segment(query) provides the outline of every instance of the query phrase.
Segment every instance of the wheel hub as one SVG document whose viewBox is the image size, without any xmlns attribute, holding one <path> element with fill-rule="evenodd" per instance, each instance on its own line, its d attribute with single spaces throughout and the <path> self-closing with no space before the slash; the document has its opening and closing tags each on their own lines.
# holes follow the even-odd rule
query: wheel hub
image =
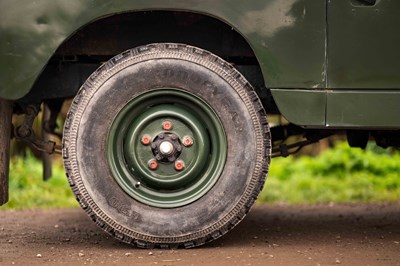
<svg viewBox="0 0 400 266">
<path fill-rule="evenodd" d="M 151 145 L 152 151 L 156 159 L 161 162 L 174 162 L 179 156 L 182 151 L 181 141 L 180 141 L 178 136 L 176 134 L 172 133 L 167 133 L 161 132 L 163 133 L 158 134 L 154 140 Z"/>
<path fill-rule="evenodd" d="M 171 155 L 173 153 L 174 149 L 173 145 L 169 142 L 167 141 L 165 141 L 161 143 L 159 149 L 160 149 L 160 153 L 165 156 Z"/>
</svg>

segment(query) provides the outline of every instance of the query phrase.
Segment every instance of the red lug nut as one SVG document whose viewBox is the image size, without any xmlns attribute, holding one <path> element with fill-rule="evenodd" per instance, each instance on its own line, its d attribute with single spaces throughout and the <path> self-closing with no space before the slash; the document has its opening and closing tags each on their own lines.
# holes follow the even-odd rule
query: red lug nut
<svg viewBox="0 0 400 266">
<path fill-rule="evenodd" d="M 148 166 L 151 170 L 153 170 L 157 169 L 158 165 L 157 161 L 154 159 L 153 159 L 149 161 Z"/>
<path fill-rule="evenodd" d="M 175 168 L 178 172 L 179 171 L 183 170 L 185 166 L 184 161 L 180 160 L 179 160 L 175 162 Z"/>
<path fill-rule="evenodd" d="M 189 147 L 193 145 L 193 139 L 190 137 L 189 136 L 185 136 L 182 141 L 182 142 L 185 147 Z"/>
<path fill-rule="evenodd" d="M 173 126 L 172 122 L 168 121 L 164 121 L 162 124 L 163 129 L 166 130 L 171 130 Z"/>
<path fill-rule="evenodd" d="M 150 144 L 151 140 L 151 137 L 150 136 L 146 134 L 147 135 L 143 135 L 141 139 L 141 143 L 144 145 L 146 145 Z"/>
</svg>

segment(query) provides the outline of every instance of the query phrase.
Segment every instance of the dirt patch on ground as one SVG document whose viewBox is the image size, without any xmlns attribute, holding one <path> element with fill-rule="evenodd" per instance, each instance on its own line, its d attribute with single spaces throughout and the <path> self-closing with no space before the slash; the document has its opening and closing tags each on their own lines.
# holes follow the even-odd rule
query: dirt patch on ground
<svg viewBox="0 0 400 266">
<path fill-rule="evenodd" d="M 141 250 L 118 242 L 99 229 L 81 209 L 74 209 L 11 211 L 0 211 L 0 265 L 80 265 L 87 264 L 166 265 L 340 265 L 400 265 L 400 203 L 384 204 L 336 204 L 312 206 L 260 205 L 255 206 L 247 217 L 235 229 L 216 241 L 198 248 L 186 250 Z"/>
</svg>

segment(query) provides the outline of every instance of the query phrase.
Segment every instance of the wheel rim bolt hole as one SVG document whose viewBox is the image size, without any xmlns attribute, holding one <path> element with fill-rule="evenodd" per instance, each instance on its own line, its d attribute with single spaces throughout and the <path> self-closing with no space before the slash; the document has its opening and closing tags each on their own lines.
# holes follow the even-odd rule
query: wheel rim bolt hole
<svg viewBox="0 0 400 266">
<path fill-rule="evenodd" d="M 175 163 L 175 170 L 180 171 L 181 171 L 185 168 L 185 164 L 184 161 L 180 160 L 177 160 Z"/>
<path fill-rule="evenodd" d="M 194 139 L 188 136 L 186 136 L 182 139 L 182 143 L 185 147 L 189 147 L 192 146 L 194 141 L 192 140 Z"/>
<path fill-rule="evenodd" d="M 170 130 L 174 127 L 173 126 L 172 122 L 168 121 L 164 121 L 162 124 L 163 131 L 164 130 Z"/>
</svg>

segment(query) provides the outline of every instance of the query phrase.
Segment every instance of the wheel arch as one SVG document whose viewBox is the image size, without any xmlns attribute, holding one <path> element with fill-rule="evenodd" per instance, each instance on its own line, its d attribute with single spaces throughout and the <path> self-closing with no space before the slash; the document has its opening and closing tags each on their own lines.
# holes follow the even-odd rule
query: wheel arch
<svg viewBox="0 0 400 266">
<path fill-rule="evenodd" d="M 239 69 L 254 86 L 265 87 L 266 83 L 256 51 L 253 49 L 251 41 L 231 23 L 227 19 L 207 13 L 188 9 L 179 10 L 169 9 L 153 9 L 151 10 L 129 11 L 118 13 L 110 13 L 96 18 L 76 29 L 61 42 L 53 53 L 47 55 L 47 61 L 42 65 L 42 69 L 37 73 L 30 86 L 23 86 L 25 90 L 20 89 L 15 97 L 23 96 L 23 102 L 37 101 L 48 98 L 59 98 L 73 96 L 91 72 L 100 65 L 93 66 L 93 63 L 106 61 L 113 56 L 131 48 L 150 43 L 161 42 L 172 42 L 183 43 L 201 48 L 209 51 L 236 65 L 253 66 L 250 74 L 246 75 L 246 70 Z M 85 63 L 84 67 L 71 68 L 69 63 L 79 63 Z M 72 82 L 59 82 L 72 79 Z M 131 33 L 128 29 L 134 29 Z M 56 75 L 56 79 L 50 80 Z M 59 66 L 68 66 L 63 68 Z"/>
<path fill-rule="evenodd" d="M 126 50 L 150 43 L 164 42 L 185 43 L 211 52 L 236 66 L 255 88 L 266 108 L 275 113 L 277 109 L 271 93 L 265 88 L 267 83 L 263 74 L 261 63 L 251 42 L 246 36 L 224 19 L 204 13 L 186 10 L 146 10 L 144 11 L 133 11 L 111 14 L 96 19 L 78 29 L 61 43 L 49 60 L 36 80 L 28 94 L 24 97 L 23 102 L 38 102 L 43 99 L 64 98 L 74 96 L 79 88 L 92 72 L 99 67 L 101 63 Z"/>
<path fill-rule="evenodd" d="M 123 52 L 123 50 L 113 51 L 117 46 L 115 41 L 130 45 L 134 45 L 138 46 L 152 42 L 167 42 L 165 35 L 170 34 L 176 39 L 178 34 L 180 38 L 185 41 L 190 41 L 189 45 L 198 44 L 202 46 L 206 46 L 209 40 L 214 41 L 216 40 L 221 41 L 222 37 L 228 36 L 228 31 L 230 36 L 242 46 L 235 49 L 242 49 L 242 54 L 256 59 L 258 64 L 260 64 L 251 40 L 232 23 L 222 17 L 208 13 L 187 9 L 183 10 L 167 9 L 147 9 L 149 10 L 127 11 L 119 13 L 111 13 L 97 18 L 78 28 L 58 45 L 54 54 L 66 53 L 65 54 L 76 52 L 76 46 L 79 42 L 80 46 L 78 51 L 94 54 L 99 51 L 113 55 Z M 138 22 L 145 24 L 140 26 L 139 33 L 137 28 L 132 32 L 132 36 L 123 36 L 126 29 L 121 29 L 121 23 Z M 100 35 L 109 35 L 112 30 L 117 30 L 112 34 L 119 38 L 112 41 L 115 43 L 104 43 L 106 38 Z M 175 26 L 168 32 L 164 33 L 158 27 L 164 25 L 167 22 L 167 26 Z M 213 36 L 210 34 L 203 36 L 197 34 L 211 33 L 218 31 L 227 35 L 218 36 Z M 224 56 L 220 51 L 212 47 L 208 47 L 215 55 Z M 178 29 L 187 31 L 177 34 L 171 34 Z M 167 19 L 174 19 L 176 24 L 168 23 Z M 98 46 L 94 47 L 87 46 L 97 41 Z M 205 26 L 215 26 L 216 28 L 206 29 Z M 137 27 L 139 25 L 129 24 L 127 25 Z M 123 47 L 130 50 L 133 47 Z M 152 23 L 157 23 L 154 25 L 148 25 Z M 128 38 L 134 36 L 134 39 Z M 231 41 L 231 39 L 225 41 Z"/>
</svg>

